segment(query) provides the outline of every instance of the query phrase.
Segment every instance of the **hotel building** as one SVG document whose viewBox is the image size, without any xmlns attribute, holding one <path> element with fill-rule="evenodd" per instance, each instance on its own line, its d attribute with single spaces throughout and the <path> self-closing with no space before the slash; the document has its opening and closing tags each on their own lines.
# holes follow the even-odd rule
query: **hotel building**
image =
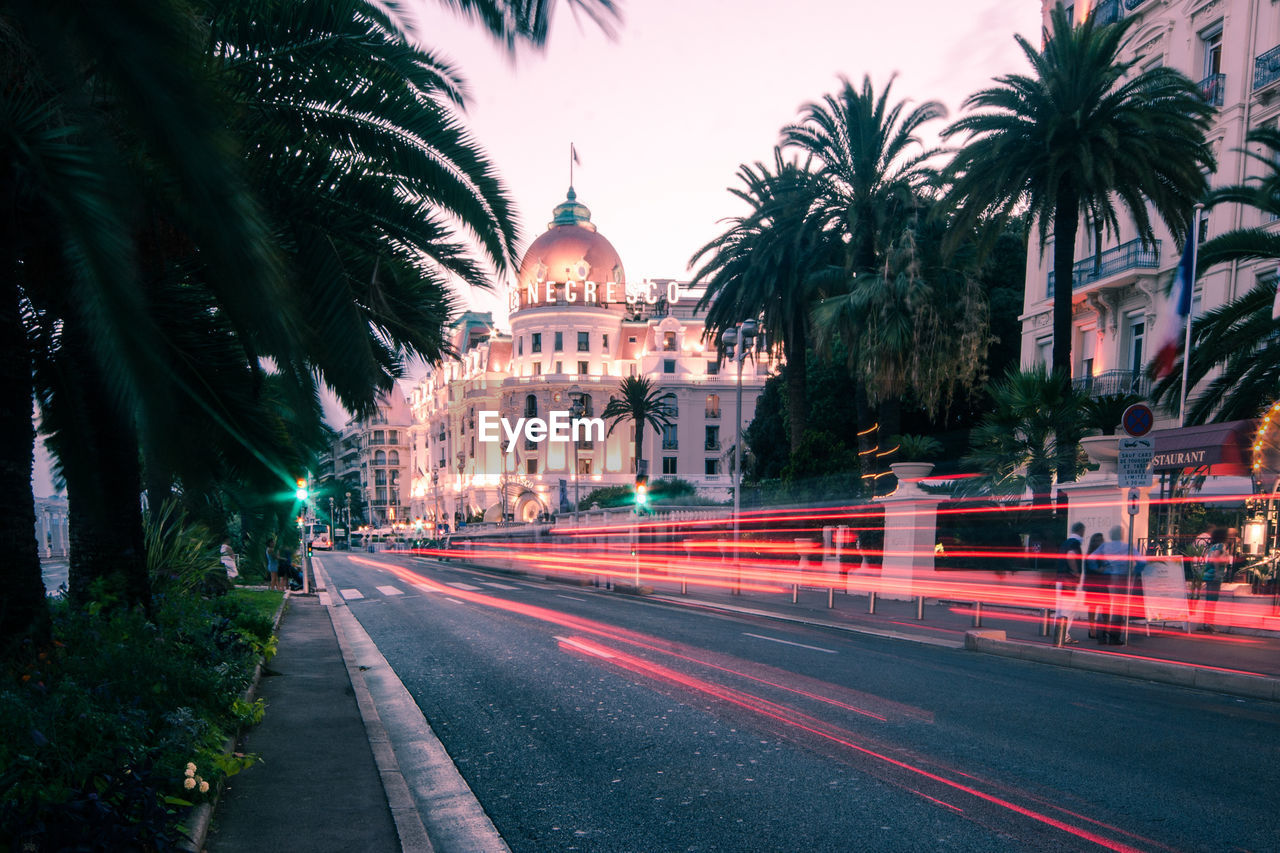
<svg viewBox="0 0 1280 853">
<path fill-rule="evenodd" d="M 704 496 L 723 500 L 731 497 L 737 364 L 720 363 L 714 343 L 703 341 L 703 323 L 694 308 L 703 292 L 666 279 L 628 283 L 620 255 L 591 221 L 591 213 L 570 188 L 567 199 L 555 208 L 548 230 L 530 244 L 509 294 L 509 331 L 497 329 L 490 314 L 465 313 L 455 322 L 452 344 L 456 353 L 411 390 L 409 516 L 454 525 L 458 519 L 496 521 L 504 516 L 524 523 L 562 511 L 597 487 L 635 483 L 634 425 L 626 420 L 605 436 L 570 442 L 533 441 L 521 436 L 508 454 L 505 435 L 498 441 L 481 441 L 480 413 L 493 411 L 513 425 L 521 418 L 549 418 L 552 411 L 571 411 L 577 401 L 585 417 L 598 417 L 625 377 L 648 376 L 673 411 L 672 424 L 660 434 L 646 426 L 642 453 L 651 479 L 678 478 L 692 482 Z M 749 423 L 771 366 L 763 339 L 742 371 L 742 424 Z"/>
</svg>

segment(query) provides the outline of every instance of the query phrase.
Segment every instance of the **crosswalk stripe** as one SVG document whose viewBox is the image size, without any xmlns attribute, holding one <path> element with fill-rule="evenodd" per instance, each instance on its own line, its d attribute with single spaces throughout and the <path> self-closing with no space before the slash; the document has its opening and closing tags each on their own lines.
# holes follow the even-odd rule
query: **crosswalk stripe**
<svg viewBox="0 0 1280 853">
<path fill-rule="evenodd" d="M 403 591 L 393 586 L 388 585 L 386 586 L 378 586 L 376 587 L 378 591 L 387 596 L 404 595 Z"/>
<path fill-rule="evenodd" d="M 357 589 L 351 588 L 353 589 L 341 589 L 340 593 L 343 598 L 347 600 L 354 600 L 363 599 L 364 595 Z"/>
<path fill-rule="evenodd" d="M 519 590 L 521 587 L 513 585 L 495 582 L 482 581 L 483 585 L 502 590 Z"/>
<path fill-rule="evenodd" d="M 447 585 L 464 591 L 480 591 L 481 587 L 476 586 L 460 582 L 448 582 Z"/>
</svg>

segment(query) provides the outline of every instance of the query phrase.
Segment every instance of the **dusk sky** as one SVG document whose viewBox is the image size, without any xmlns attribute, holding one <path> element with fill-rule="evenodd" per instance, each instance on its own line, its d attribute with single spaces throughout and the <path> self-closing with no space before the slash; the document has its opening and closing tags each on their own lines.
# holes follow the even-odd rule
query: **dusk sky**
<svg viewBox="0 0 1280 853">
<path fill-rule="evenodd" d="M 517 206 L 524 245 L 539 235 L 568 188 L 569 143 L 575 143 L 581 162 L 573 177 L 579 199 L 591 209 L 593 221 L 620 252 L 629 279 L 691 277 L 687 264 L 695 251 L 722 231 L 721 219 L 743 212 L 728 191 L 740 163 L 770 160 L 781 128 L 798 116 L 801 106 L 837 89 L 840 74 L 857 84 L 869 73 L 877 91 L 896 72 L 892 100 L 940 100 L 955 117 L 964 99 L 999 74 L 1027 69 L 1013 36 L 1019 32 L 1038 45 L 1040 5 L 1036 0 L 895 0 L 875 3 L 868 0 L 624 0 L 623 19 L 612 40 L 587 20 L 576 21 L 562 1 L 545 50 L 521 49 L 514 61 L 477 27 L 455 17 L 437 0 L 415 0 L 422 17 L 422 42 L 453 62 L 465 75 L 471 96 L 466 117 L 473 133 L 498 167 Z M 478 310 L 491 310 L 505 326 L 505 282 L 492 294 L 473 294 L 470 302 Z M 38 444 L 35 494 L 52 494 L 47 454 Z M 328 421 L 339 428 L 347 417 L 327 394 Z"/>
<path fill-rule="evenodd" d="M 782 126 L 796 118 L 802 105 L 837 89 L 840 74 L 859 84 L 868 73 L 877 91 L 896 73 L 892 100 L 941 100 L 954 118 L 964 99 L 997 75 L 1028 68 L 1012 36 L 1019 32 L 1038 45 L 1040 4 L 1034 0 L 978 0 L 970 3 L 918 0 L 886 2 L 814 0 L 632 0 L 623 6 L 624 18 L 613 41 L 587 20 L 576 21 L 562 2 L 545 51 L 522 50 L 514 62 L 476 28 L 458 20 L 434 0 L 419 0 L 425 20 L 422 42 L 444 54 L 462 70 L 470 87 L 469 125 L 497 165 L 515 201 L 525 245 L 541 233 L 568 186 L 569 142 L 575 143 L 581 162 L 573 177 L 579 199 L 591 209 L 593 220 L 620 252 L 629 279 L 691 277 L 687 264 L 695 251 L 722 231 L 721 219 L 742 212 L 728 192 L 740 163 L 770 160 Z M 505 316 L 505 300 L 479 296 L 474 306 Z"/>
</svg>

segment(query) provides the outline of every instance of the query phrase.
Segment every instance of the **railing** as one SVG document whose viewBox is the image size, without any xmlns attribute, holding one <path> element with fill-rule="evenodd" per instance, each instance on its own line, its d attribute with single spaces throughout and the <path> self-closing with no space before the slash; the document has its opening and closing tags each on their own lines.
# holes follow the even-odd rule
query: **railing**
<svg viewBox="0 0 1280 853">
<path fill-rule="evenodd" d="M 719 419 L 721 416 L 721 411 L 719 407 L 714 408 L 707 408 L 705 412 L 705 417 L 708 419 Z"/>
<path fill-rule="evenodd" d="M 1127 11 L 1131 11 L 1135 9 L 1144 2 L 1147 0 L 1124 0 L 1124 6 Z"/>
<path fill-rule="evenodd" d="M 1144 372 L 1118 369 L 1101 372 L 1095 375 L 1073 378 L 1073 388 L 1092 397 L 1098 397 L 1131 393 L 1145 397 L 1149 396 L 1151 382 Z"/>
<path fill-rule="evenodd" d="M 705 450 L 710 451 L 717 451 L 721 449 L 721 444 L 719 440 L 707 440 L 705 443 Z"/>
<path fill-rule="evenodd" d="M 1224 102 L 1224 96 L 1226 75 L 1222 73 L 1208 75 L 1196 85 L 1203 98 L 1212 106 L 1222 106 Z"/>
<path fill-rule="evenodd" d="M 1258 56 L 1255 61 L 1255 68 L 1253 86 L 1255 90 L 1259 89 L 1280 78 L 1280 45 Z"/>
<path fill-rule="evenodd" d="M 1121 13 L 1119 0 L 1103 0 L 1095 6 L 1093 14 L 1096 25 L 1104 25 L 1117 22 L 1121 17 Z"/>
<path fill-rule="evenodd" d="M 662 450 L 678 450 L 679 444 L 678 439 L 674 437 L 669 438 L 664 437 L 662 441 Z"/>
<path fill-rule="evenodd" d="M 1158 240 L 1145 248 L 1140 240 L 1136 239 L 1104 251 L 1100 256 L 1094 256 L 1075 263 L 1073 267 L 1073 290 L 1078 290 L 1110 275 L 1134 268 L 1159 268 L 1162 241 Z M 1047 277 L 1048 287 L 1047 296 L 1053 297 L 1056 277 L 1054 271 L 1050 270 Z"/>
</svg>

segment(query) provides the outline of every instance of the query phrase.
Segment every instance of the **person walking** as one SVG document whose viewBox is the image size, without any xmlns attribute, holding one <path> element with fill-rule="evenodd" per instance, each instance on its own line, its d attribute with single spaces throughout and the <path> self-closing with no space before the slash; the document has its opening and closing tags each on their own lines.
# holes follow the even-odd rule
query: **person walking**
<svg viewBox="0 0 1280 853">
<path fill-rule="evenodd" d="M 1229 557 L 1226 551 L 1228 532 L 1225 528 L 1217 527 L 1211 532 L 1209 544 L 1204 555 L 1204 566 L 1202 574 L 1204 602 L 1202 616 L 1202 624 L 1198 631 L 1213 634 L 1216 630 L 1213 624 L 1216 605 L 1220 596 L 1220 590 L 1228 563 Z"/>
<path fill-rule="evenodd" d="M 1077 522 L 1071 526 L 1070 534 L 1061 548 L 1061 557 L 1058 561 L 1055 585 L 1056 592 L 1055 601 L 1056 618 L 1066 618 L 1064 637 L 1065 644 L 1075 644 L 1079 642 L 1071 637 L 1070 630 L 1077 613 L 1076 605 L 1083 591 L 1084 523 Z"/>
<path fill-rule="evenodd" d="M 1096 553 L 1105 541 L 1102 533 L 1096 531 L 1090 538 L 1083 561 L 1084 583 L 1087 615 L 1089 627 L 1088 636 L 1092 639 L 1099 637 L 1099 624 L 1101 615 L 1105 608 L 1104 604 L 1106 595 L 1105 578 L 1102 574 Z"/>
<path fill-rule="evenodd" d="M 1128 580 L 1131 569 L 1135 576 L 1140 574 L 1144 564 L 1138 560 L 1133 551 L 1123 539 L 1124 531 L 1119 524 L 1109 529 L 1108 540 L 1100 546 L 1095 554 L 1106 592 L 1106 611 L 1102 618 L 1098 638 L 1100 644 L 1125 645 L 1124 632 L 1125 616 L 1128 611 Z"/>
<path fill-rule="evenodd" d="M 276 550 L 276 538 L 274 534 L 267 537 L 265 550 L 266 564 L 268 576 L 268 589 L 284 591 L 280 580 L 278 565 L 278 558 Z"/>
</svg>

